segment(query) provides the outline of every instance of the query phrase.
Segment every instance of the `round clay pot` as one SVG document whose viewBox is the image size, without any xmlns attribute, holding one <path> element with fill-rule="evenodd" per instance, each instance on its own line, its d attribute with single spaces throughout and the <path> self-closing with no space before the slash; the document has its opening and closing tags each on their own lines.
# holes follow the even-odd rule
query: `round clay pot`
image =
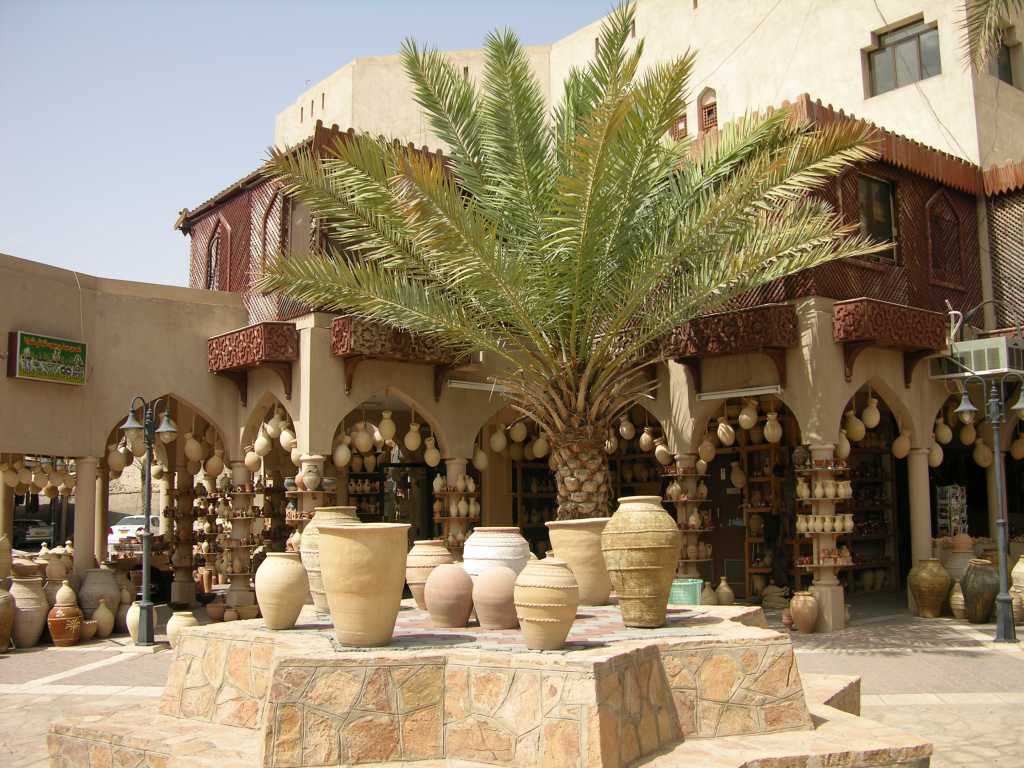
<svg viewBox="0 0 1024 768">
<path fill-rule="evenodd" d="M 965 604 L 965 611 L 967 620 L 972 623 L 986 623 L 991 615 L 996 595 L 999 587 L 997 573 L 991 561 L 980 559 L 971 559 L 962 578 L 961 583 Z"/>
<path fill-rule="evenodd" d="M 13 631 L 14 642 L 18 648 L 27 648 L 35 645 L 39 640 L 46 625 L 47 612 L 49 608 L 40 577 L 22 578 L 11 578 L 10 594 L 15 604 Z"/>
<path fill-rule="evenodd" d="M 181 630 L 187 627 L 198 626 L 198 621 L 191 611 L 175 611 L 167 622 L 166 631 L 170 647 L 175 648 Z"/>
<path fill-rule="evenodd" d="M 88 569 L 78 593 L 80 607 L 87 618 L 92 618 L 101 598 L 106 601 L 107 608 L 111 611 L 112 615 L 116 613 L 120 600 L 120 589 L 116 580 L 115 571 L 104 568 Z M 99 637 L 106 637 L 101 632 Z"/>
<path fill-rule="evenodd" d="M 207 616 L 214 622 L 219 622 L 224 620 L 224 616 L 226 605 L 220 602 L 212 602 L 206 605 Z"/>
<path fill-rule="evenodd" d="M 1019 592 L 1024 592 L 1024 555 L 1021 555 L 1011 571 L 1011 578 L 1012 586 L 1016 587 Z"/>
<path fill-rule="evenodd" d="M 419 540 L 415 542 L 406 559 L 406 580 L 418 608 L 426 611 L 426 605 L 424 597 L 424 589 L 426 581 L 433 569 L 440 565 L 450 564 L 454 562 L 453 556 L 445 546 L 443 541 L 439 539 L 433 540 Z"/>
<path fill-rule="evenodd" d="M 115 616 L 108 606 L 105 598 L 99 598 L 99 604 L 93 612 L 92 618 L 97 621 L 97 636 L 102 639 L 110 636 L 114 629 Z"/>
<path fill-rule="evenodd" d="M 514 589 L 516 581 L 516 573 L 503 566 L 496 566 L 485 571 L 476 578 L 472 591 L 472 601 L 481 629 L 511 629 L 519 626 L 514 603 Z"/>
<path fill-rule="evenodd" d="M 81 635 L 82 613 L 76 605 L 62 605 L 56 604 L 50 610 L 47 616 L 47 623 L 54 646 L 63 647 L 72 646 L 79 642 Z"/>
<path fill-rule="evenodd" d="M 10 646 L 10 642 L 13 629 L 15 613 L 15 605 L 14 600 L 9 592 L 4 586 L 4 579 L 0 579 L 0 653 L 5 652 Z"/>
<path fill-rule="evenodd" d="M 813 633 L 818 618 L 819 606 L 816 597 L 809 591 L 796 592 L 790 602 L 789 608 L 792 615 L 794 624 L 801 633 Z"/>
<path fill-rule="evenodd" d="M 370 647 L 387 645 L 392 637 L 405 581 L 408 524 L 368 523 L 357 525 L 320 525 L 319 545 L 323 581 L 337 641 L 345 646 Z"/>
<path fill-rule="evenodd" d="M 961 586 L 960 581 L 956 580 L 950 592 L 949 601 L 952 614 L 954 618 L 962 620 L 966 618 L 966 610 L 964 597 Z"/>
<path fill-rule="evenodd" d="M 93 639 L 96 635 L 98 627 L 97 622 L 94 620 L 83 619 L 81 623 L 80 641 L 83 642 Z"/>
<path fill-rule="evenodd" d="M 137 640 L 140 614 L 140 607 L 138 601 L 134 601 L 129 608 L 126 614 L 125 621 L 128 633 L 133 643 Z M 153 627 L 155 628 L 157 617 L 155 605 L 151 609 Z"/>
<path fill-rule="evenodd" d="M 735 601 L 735 594 L 727 582 L 725 577 L 722 575 L 719 586 L 715 590 L 719 605 L 732 605 Z"/>
<path fill-rule="evenodd" d="M 633 627 L 659 627 L 665 623 L 668 597 L 680 552 L 681 535 L 675 522 L 662 507 L 660 497 L 653 496 L 620 497 L 618 508 L 602 533 L 602 551 L 609 576 L 619 600 L 619 604 L 625 625 Z"/>
<path fill-rule="evenodd" d="M 567 563 L 559 558 L 546 558 L 541 560 L 530 561 L 516 579 L 514 591 L 515 611 L 521 625 L 526 646 L 533 650 L 554 650 L 562 647 L 574 621 L 579 600 L 579 589 L 575 578 Z"/>
<path fill-rule="evenodd" d="M 522 537 L 519 527 L 476 527 L 465 542 L 463 552 L 465 572 L 474 578 L 488 568 L 499 565 L 507 567 L 517 574 L 523 569 L 530 558 L 530 550 L 528 542 Z"/>
<path fill-rule="evenodd" d="M 360 525 L 361 523 L 356 513 L 356 507 L 348 506 L 316 507 L 314 515 L 306 525 L 301 534 L 299 549 L 302 564 L 306 570 L 309 584 L 309 591 L 315 607 L 321 611 L 328 611 L 328 606 L 322 578 L 319 551 L 319 528 L 320 524 L 341 525 Z"/>
<path fill-rule="evenodd" d="M 908 585 L 917 604 L 919 615 L 924 618 L 937 618 L 941 616 L 943 606 L 949 591 L 952 580 L 947 572 L 938 559 L 929 558 L 919 560 L 918 565 L 909 572 L 908 579 Z"/>
<path fill-rule="evenodd" d="M 260 565 L 255 576 L 255 588 L 257 601 L 267 627 L 273 630 L 281 630 L 293 627 L 310 592 L 308 576 L 298 553 L 270 552 Z"/>
<path fill-rule="evenodd" d="M 611 517 L 572 520 L 546 522 L 555 556 L 567 562 L 579 585 L 579 601 L 581 605 L 604 605 L 608 603 L 612 586 L 601 549 L 601 536 Z"/>
<path fill-rule="evenodd" d="M 461 565 L 455 564 L 442 564 L 432 570 L 425 583 L 424 594 L 425 603 L 434 626 L 440 628 L 467 627 L 473 607 L 474 583 Z"/>
</svg>

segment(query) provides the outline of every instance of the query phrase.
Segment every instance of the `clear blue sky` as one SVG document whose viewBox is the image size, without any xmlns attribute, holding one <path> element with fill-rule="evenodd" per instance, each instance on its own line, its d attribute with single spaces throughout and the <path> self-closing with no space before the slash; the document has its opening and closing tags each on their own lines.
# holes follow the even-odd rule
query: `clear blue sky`
<svg viewBox="0 0 1024 768">
<path fill-rule="evenodd" d="M 338 0 L 334 2 L 211 2 L 0 0 L 0 252 L 105 277 L 183 285 L 187 283 L 187 240 L 171 228 L 179 209 L 195 205 L 258 166 L 273 138 L 274 115 L 306 87 L 358 56 L 394 53 L 407 35 L 446 49 L 478 47 L 488 30 L 510 25 L 527 44 L 549 42 L 597 18 L 610 8 L 610 0 L 434 0 L 430 2 Z"/>
</svg>

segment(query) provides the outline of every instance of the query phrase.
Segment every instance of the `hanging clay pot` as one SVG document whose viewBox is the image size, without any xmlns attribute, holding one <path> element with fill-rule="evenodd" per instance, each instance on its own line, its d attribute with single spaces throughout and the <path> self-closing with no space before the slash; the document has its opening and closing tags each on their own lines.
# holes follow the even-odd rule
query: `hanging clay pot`
<svg viewBox="0 0 1024 768">
<path fill-rule="evenodd" d="M 758 407 L 757 400 L 753 399 L 747 399 L 743 407 L 738 414 L 737 420 L 740 427 L 745 430 L 751 430 L 757 424 L 758 418 Z"/>
<path fill-rule="evenodd" d="M 991 466 L 994 460 L 994 453 L 983 440 L 977 440 L 972 451 L 972 458 L 979 467 L 986 469 Z"/>
<path fill-rule="evenodd" d="M 878 407 L 878 399 L 874 397 L 869 397 L 866 405 L 861 414 L 861 421 L 867 429 L 874 429 L 880 423 L 881 417 L 880 411 Z"/>
<path fill-rule="evenodd" d="M 489 462 L 487 454 L 480 446 L 476 446 L 473 453 L 472 462 L 473 466 L 479 471 L 482 472 L 487 469 Z"/>
<path fill-rule="evenodd" d="M 494 431 L 490 437 L 489 442 L 491 450 L 496 453 L 502 453 L 508 445 L 508 440 L 505 428 L 504 426 L 499 424 L 495 427 Z"/>
<path fill-rule="evenodd" d="M 463 551 L 464 566 L 466 573 L 475 578 L 490 566 L 501 565 L 507 567 L 517 574 L 523 569 L 530 558 L 530 550 L 528 542 L 522 537 L 519 527 L 476 527 L 466 540 Z"/>
<path fill-rule="evenodd" d="M 950 593 L 949 600 L 950 608 L 954 618 L 962 620 L 966 618 L 966 610 L 964 597 L 961 586 L 960 581 L 956 579 Z"/>
<path fill-rule="evenodd" d="M 424 460 L 427 465 L 431 467 L 437 467 L 439 464 L 441 459 L 441 455 L 435 444 L 435 439 L 432 435 L 425 438 Z"/>
<path fill-rule="evenodd" d="M 714 460 L 717 452 L 716 448 L 709 434 L 705 434 L 704 438 L 698 447 L 698 458 L 708 464 Z"/>
<path fill-rule="evenodd" d="M 642 450 L 640 451 L 648 452 L 652 450 L 654 446 L 654 441 L 653 428 L 649 426 L 645 426 L 641 435 L 638 441 L 638 447 Z"/>
<path fill-rule="evenodd" d="M 819 612 L 818 601 L 813 593 L 805 591 L 800 591 L 795 593 L 790 602 L 789 608 L 795 625 L 800 632 L 808 634 L 814 632 Z"/>
<path fill-rule="evenodd" d="M 911 432 L 907 431 L 902 431 L 898 437 L 894 441 L 891 448 L 893 456 L 897 459 L 904 459 L 909 454 L 911 447 Z"/>
<path fill-rule="evenodd" d="M 735 443 L 735 432 L 732 426 L 728 422 L 726 416 L 720 416 L 718 419 L 718 425 L 716 431 L 720 444 L 724 447 L 729 447 Z"/>
<path fill-rule="evenodd" d="M 497 566 L 487 569 L 474 580 L 472 592 L 472 603 L 481 628 L 486 629 L 511 629 L 519 626 L 514 603 L 514 591 L 517 575 L 510 569 L 503 566 Z"/>
<path fill-rule="evenodd" d="M 14 603 L 13 630 L 14 642 L 19 649 L 34 646 L 39 640 L 45 627 L 49 608 L 47 599 L 43 589 L 43 583 L 41 577 L 31 577 L 25 578 L 13 577 L 9 593 Z"/>
<path fill-rule="evenodd" d="M 923 618 L 937 618 L 941 616 L 943 606 L 949 591 L 952 580 L 938 558 L 919 559 L 918 565 L 912 568 L 908 576 L 908 586 L 918 606 L 918 614 Z"/>
<path fill-rule="evenodd" d="M 343 440 L 333 449 L 332 456 L 332 462 L 337 469 L 341 469 L 348 466 L 352 458 L 351 450 L 347 443 Z"/>
<path fill-rule="evenodd" d="M 424 600 L 434 626 L 440 628 L 466 627 L 473 607 L 473 581 L 460 564 L 441 564 L 432 570 L 424 585 Z"/>
<path fill-rule="evenodd" d="M 995 598 L 999 588 L 999 578 L 991 561 L 982 559 L 971 559 L 961 579 L 961 586 L 965 602 L 966 618 L 972 623 L 986 623 L 991 615 Z"/>
<path fill-rule="evenodd" d="M 513 442 L 519 443 L 523 443 L 526 439 L 528 435 L 528 429 L 526 423 L 521 420 L 515 423 L 509 430 L 509 436 Z"/>
<path fill-rule="evenodd" d="M 619 444 L 618 437 L 613 432 L 609 432 L 608 438 L 605 440 L 604 447 L 606 454 L 611 455 L 617 451 Z"/>
<path fill-rule="evenodd" d="M 943 463 L 944 455 L 943 449 L 939 443 L 935 440 L 929 449 L 927 461 L 930 468 L 938 468 Z"/>
<path fill-rule="evenodd" d="M 621 438 L 627 442 L 633 439 L 636 433 L 636 429 L 630 420 L 628 416 L 624 414 L 620 417 L 620 421 L 618 427 L 618 433 Z"/>
<path fill-rule="evenodd" d="M 866 434 L 866 428 L 864 424 L 856 415 L 853 409 L 846 410 L 846 417 L 845 428 L 848 439 L 853 442 L 858 442 L 864 438 Z"/>
<path fill-rule="evenodd" d="M 666 444 L 664 437 L 658 437 L 654 442 L 654 455 L 659 464 L 666 467 L 673 463 L 673 456 Z"/>
<path fill-rule="evenodd" d="M 309 580 L 299 554 L 292 552 L 267 552 L 266 557 L 257 569 L 254 581 L 257 602 L 267 628 L 273 630 L 281 630 L 293 627 L 310 593 Z"/>
<path fill-rule="evenodd" d="M 963 425 L 960 430 L 959 437 L 961 443 L 966 446 L 971 446 L 977 441 L 977 430 L 973 423 Z"/>
<path fill-rule="evenodd" d="M 579 598 L 578 584 L 567 563 L 556 557 L 549 557 L 542 560 L 531 560 L 516 579 L 514 590 L 515 611 L 522 629 L 525 645 L 532 650 L 554 650 L 562 647 L 575 619 Z"/>
<path fill-rule="evenodd" d="M 735 594 L 727 582 L 725 577 L 721 576 L 719 585 L 716 590 L 716 595 L 719 605 L 732 605 L 735 601 Z"/>
<path fill-rule="evenodd" d="M 383 410 L 381 414 L 381 419 L 378 425 L 378 429 L 384 441 L 388 441 L 393 439 L 396 433 L 397 429 L 396 425 L 392 418 L 392 411 L 388 410 Z"/>
<path fill-rule="evenodd" d="M 839 437 L 836 444 L 835 451 L 835 456 L 839 459 L 844 461 L 849 457 L 851 450 L 851 445 L 849 439 L 847 438 L 845 429 L 841 429 L 839 433 Z"/>
<path fill-rule="evenodd" d="M 422 443 L 421 426 L 417 422 L 412 421 L 406 434 L 403 439 L 403 443 L 406 449 L 410 452 L 416 452 L 421 447 Z"/>
<path fill-rule="evenodd" d="M 319 525 L 361 525 L 354 506 L 333 506 L 331 507 L 317 507 L 313 516 L 302 531 L 299 543 L 299 551 L 301 555 L 301 562 L 307 573 L 310 595 L 316 608 L 321 611 L 329 610 L 322 574 L 319 547 L 320 538 Z"/>
<path fill-rule="evenodd" d="M 453 563 L 454 558 L 441 539 L 419 540 L 415 542 L 406 559 L 406 580 L 418 608 L 426 610 L 424 591 L 426 581 L 432 571 L 438 566 Z"/>
<path fill-rule="evenodd" d="M 952 431 L 941 417 L 935 420 L 934 433 L 936 441 L 943 445 L 949 444 L 951 442 L 953 435 Z"/>
<path fill-rule="evenodd" d="M 746 474 L 743 470 L 738 461 L 733 461 L 731 464 L 730 481 L 733 486 L 740 489 L 745 488 L 747 484 L 747 478 Z"/>
<path fill-rule="evenodd" d="M 775 412 L 769 412 L 766 418 L 766 422 L 764 428 L 764 437 L 767 442 L 772 443 L 777 443 L 781 441 L 783 434 L 783 428 L 778 419 L 778 414 Z"/>
<path fill-rule="evenodd" d="M 1019 436 L 1011 443 L 1009 451 L 1012 458 L 1017 461 L 1024 460 L 1024 435 Z"/>
<path fill-rule="evenodd" d="M 180 631 L 188 627 L 197 626 L 199 623 L 191 611 L 174 611 L 167 623 L 166 630 L 169 644 L 171 648 L 177 647 L 177 643 Z"/>
<path fill-rule="evenodd" d="M 579 588 L 579 604 L 584 605 L 604 605 L 608 603 L 612 586 L 609 578 L 601 548 L 601 536 L 611 517 L 583 519 L 546 522 L 552 547 L 556 557 L 567 562 L 575 577 Z"/>
</svg>

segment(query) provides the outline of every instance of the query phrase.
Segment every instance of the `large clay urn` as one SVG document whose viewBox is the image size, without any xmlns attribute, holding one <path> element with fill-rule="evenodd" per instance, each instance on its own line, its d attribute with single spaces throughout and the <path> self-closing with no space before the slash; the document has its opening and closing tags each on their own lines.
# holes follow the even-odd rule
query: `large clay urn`
<svg viewBox="0 0 1024 768">
<path fill-rule="evenodd" d="M 426 603 L 424 597 L 424 590 L 427 579 L 436 566 L 454 563 L 454 558 L 441 539 L 432 540 L 417 540 L 407 555 L 406 564 L 406 580 L 418 608 L 426 611 Z"/>
<path fill-rule="evenodd" d="M 625 625 L 633 627 L 661 627 L 665 622 L 668 597 L 680 552 L 680 533 L 675 522 L 662 507 L 660 496 L 636 496 L 620 498 L 618 508 L 602 533 L 602 552 L 610 579 L 619 600 L 619 604 Z"/>
<path fill-rule="evenodd" d="M 473 607 L 473 581 L 460 564 L 445 564 L 438 566 L 432 570 L 425 583 L 424 592 L 425 603 L 433 625 L 440 628 L 467 627 Z"/>
<path fill-rule="evenodd" d="M 392 637 L 405 581 L 408 524 L 384 523 L 367 523 L 358 525 L 321 524 L 319 528 L 319 552 L 324 587 L 337 641 L 346 646 L 371 647 L 387 645 Z"/>
<path fill-rule="evenodd" d="M 517 574 L 523 569 L 530 558 L 530 550 L 528 542 L 522 537 L 519 527 L 476 527 L 465 542 L 463 552 L 464 568 L 471 577 L 475 577 L 490 567 L 501 565 L 509 568 Z"/>
<path fill-rule="evenodd" d="M 546 523 L 555 556 L 567 562 L 579 585 L 579 601 L 581 605 L 604 605 L 608 603 L 612 586 L 609 578 L 601 548 L 601 536 L 611 517 L 602 517 L 573 520 L 551 521 Z"/>
<path fill-rule="evenodd" d="M 987 622 L 991 614 L 995 598 L 998 592 L 998 575 L 991 561 L 980 559 L 972 559 L 968 564 L 967 568 L 961 580 L 961 585 L 964 597 L 966 618 L 972 623 L 983 623 Z"/>
<path fill-rule="evenodd" d="M 137 601 L 133 601 L 125 615 L 125 624 L 132 643 L 135 643 L 138 637 L 138 630 L 140 615 L 140 603 Z M 155 628 L 157 621 L 156 606 L 151 606 L 151 625 Z"/>
<path fill-rule="evenodd" d="M 497 566 L 486 570 L 476 578 L 472 592 L 472 603 L 482 629 L 510 629 L 519 626 L 514 603 L 514 591 L 516 580 L 516 574 L 504 566 Z"/>
<path fill-rule="evenodd" d="M 799 631 L 803 633 L 813 633 L 818 618 L 819 606 L 816 598 L 813 593 L 805 591 L 795 593 L 790 602 L 789 608 L 793 618 L 794 623 Z"/>
<path fill-rule="evenodd" d="M 10 593 L 4 586 L 5 580 L 0 578 L 0 653 L 5 652 L 10 646 L 10 642 L 13 628 L 15 613 L 15 605 L 14 600 Z"/>
<path fill-rule="evenodd" d="M 556 557 L 549 557 L 542 560 L 531 560 L 516 579 L 514 591 L 515 610 L 521 626 L 526 646 L 533 650 L 554 650 L 562 647 L 574 621 L 579 600 L 579 589 L 575 578 L 567 563 Z"/>
<path fill-rule="evenodd" d="M 944 604 L 952 583 L 952 579 L 939 560 L 934 558 L 920 559 L 918 565 L 909 572 L 908 579 L 908 585 L 917 604 L 919 615 L 924 618 L 937 618 L 941 616 Z"/>
<path fill-rule="evenodd" d="M 6 534 L 0 534 L 0 581 L 2 581 L 11 575 L 12 561 L 12 546 Z"/>
<path fill-rule="evenodd" d="M 107 608 L 115 615 L 120 601 L 120 589 L 116 580 L 116 575 L 113 570 L 101 568 L 87 570 L 78 594 L 79 604 L 86 618 L 92 618 L 101 598 L 105 600 Z M 101 631 L 99 636 L 104 637 Z"/>
<path fill-rule="evenodd" d="M 15 605 L 13 628 L 14 642 L 18 648 L 27 648 L 35 645 L 39 640 L 45 627 L 49 605 L 42 586 L 42 578 L 38 577 L 20 578 L 16 577 L 11 579 L 10 593 Z"/>
<path fill-rule="evenodd" d="M 270 552 L 259 566 L 255 576 L 255 589 L 257 601 L 265 623 L 268 628 L 274 630 L 281 630 L 293 627 L 310 592 L 308 576 L 298 554 L 293 552 Z"/>
<path fill-rule="evenodd" d="M 320 524 L 341 525 L 361 525 L 354 506 L 317 507 L 313 516 L 302 531 L 299 550 L 302 564 L 306 570 L 309 583 L 309 591 L 315 607 L 321 611 L 328 611 L 328 605 L 323 585 L 319 553 L 319 528 Z"/>
<path fill-rule="evenodd" d="M 47 625 L 52 639 L 55 646 L 62 647 L 70 646 L 79 642 L 81 636 L 82 612 L 77 606 L 76 596 L 68 580 L 64 580 L 55 595 L 54 605 L 47 614 Z"/>
<path fill-rule="evenodd" d="M 166 631 L 170 647 L 175 649 L 181 630 L 187 627 L 198 626 L 198 621 L 191 611 L 175 611 L 167 622 Z"/>
</svg>

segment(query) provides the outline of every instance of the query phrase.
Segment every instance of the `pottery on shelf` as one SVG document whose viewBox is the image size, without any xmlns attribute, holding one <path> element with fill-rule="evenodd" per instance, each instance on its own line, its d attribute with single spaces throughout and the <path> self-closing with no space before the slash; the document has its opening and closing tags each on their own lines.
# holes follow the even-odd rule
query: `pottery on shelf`
<svg viewBox="0 0 1024 768">
<path fill-rule="evenodd" d="M 972 623 L 986 623 L 991 615 L 995 598 L 999 588 L 997 572 L 991 561 L 975 558 L 970 561 L 961 580 L 961 585 L 965 603 L 965 614 L 968 621 Z"/>
<path fill-rule="evenodd" d="M 257 602 L 267 628 L 273 630 L 281 630 L 293 627 L 310 592 L 309 580 L 299 554 L 286 552 L 269 552 L 257 570 L 254 581 Z"/>
<path fill-rule="evenodd" d="M 519 626 L 514 603 L 514 591 L 517 575 L 509 568 L 502 566 L 496 566 L 486 570 L 474 580 L 472 592 L 472 604 L 481 628 L 486 629 L 511 629 Z"/>
<path fill-rule="evenodd" d="M 912 568 L 908 576 L 908 585 L 918 607 L 919 616 L 926 618 L 937 618 L 941 616 L 943 606 L 948 595 L 952 580 L 940 561 L 934 558 L 918 560 L 918 565 Z"/>
<path fill-rule="evenodd" d="M 406 580 L 418 608 L 426 611 L 426 603 L 424 597 L 424 590 L 426 581 L 433 569 L 440 565 L 450 564 L 454 562 L 454 558 L 441 539 L 433 539 L 431 540 L 417 540 L 407 555 L 406 564 Z"/>
<path fill-rule="evenodd" d="M 539 560 L 531 560 L 517 577 L 514 589 L 515 611 L 522 629 L 525 645 L 532 650 L 554 650 L 562 647 L 574 621 L 579 599 L 579 589 L 575 578 L 567 563 L 556 557 Z"/>
<path fill-rule="evenodd" d="M 603 530 L 601 545 L 608 574 L 619 600 L 620 609 L 626 626 L 651 628 L 662 626 L 665 622 L 668 597 L 677 562 L 680 556 L 681 534 L 676 523 L 663 508 L 660 497 L 654 496 L 620 497 L 618 508 Z"/>
<path fill-rule="evenodd" d="M 323 583 L 337 641 L 346 646 L 371 647 L 386 645 L 392 637 L 404 586 L 408 524 L 386 523 L 367 523 L 358 525 L 322 524 L 319 529 L 319 549 Z"/>
<path fill-rule="evenodd" d="M 18 648 L 27 648 L 33 646 L 39 641 L 46 624 L 49 607 L 43 586 L 41 577 L 31 577 L 25 578 L 13 577 L 9 593 L 14 603 L 13 632 L 14 642 Z"/>
<path fill-rule="evenodd" d="M 719 585 L 715 590 L 717 599 L 719 605 L 732 605 L 735 601 L 735 595 L 733 591 L 726 580 L 725 576 L 721 576 Z"/>
<path fill-rule="evenodd" d="M 764 531 L 764 521 L 762 516 L 758 513 L 754 513 L 749 516 L 748 523 L 748 527 L 751 535 L 756 538 L 761 537 Z"/>
<path fill-rule="evenodd" d="M 966 610 L 964 597 L 961 586 L 960 581 L 956 580 L 950 592 L 949 600 L 950 608 L 954 618 L 962 620 L 966 618 Z"/>
<path fill-rule="evenodd" d="M 519 527 L 476 527 L 465 542 L 463 551 L 464 569 L 473 578 L 489 567 L 500 565 L 507 567 L 517 574 L 524 568 L 530 557 L 529 543 L 522 537 Z"/>
<path fill-rule="evenodd" d="M 107 608 L 115 615 L 120 602 L 120 588 L 117 583 L 115 571 L 105 568 L 87 569 L 85 576 L 78 593 L 79 605 L 86 618 L 93 618 L 93 614 L 99 604 L 100 599 L 105 599 Z M 106 637 L 101 631 L 99 637 Z"/>
<path fill-rule="evenodd" d="M 301 455 L 301 477 L 306 490 L 311 491 L 315 491 L 319 489 L 323 476 L 323 468 L 325 461 L 325 457 L 317 454 L 311 455 Z"/>
<path fill-rule="evenodd" d="M 709 582 L 705 581 L 702 588 L 700 599 L 700 605 L 718 605 L 718 597 L 716 592 Z"/>
<path fill-rule="evenodd" d="M 801 633 L 813 633 L 817 621 L 819 610 L 818 601 L 812 592 L 802 591 L 794 594 L 790 602 L 789 608 L 792 615 L 794 624 Z"/>
<path fill-rule="evenodd" d="M 424 588 L 424 599 L 433 625 L 440 628 L 467 627 L 473 608 L 474 582 L 460 564 L 442 564 L 434 568 L 427 578 Z"/>
<path fill-rule="evenodd" d="M 565 561 L 573 572 L 579 588 L 579 604 L 584 605 L 604 605 L 608 603 L 612 585 L 609 577 L 601 547 L 602 534 L 611 517 L 581 519 L 546 522 L 552 547 L 556 557 Z"/>
<path fill-rule="evenodd" d="M 341 525 L 361 525 L 354 506 L 315 507 L 314 514 L 301 532 L 299 547 L 302 564 L 307 573 L 310 595 L 316 608 L 321 611 L 328 611 L 328 606 L 322 578 L 319 550 L 319 528 L 320 524 Z"/>
<path fill-rule="evenodd" d="M 166 631 L 169 644 L 172 649 L 176 647 L 180 631 L 187 627 L 198 626 L 198 622 L 191 611 L 175 611 L 167 622 Z"/>
<path fill-rule="evenodd" d="M 765 440 L 770 443 L 777 443 L 781 441 L 783 434 L 783 428 L 781 424 L 778 420 L 778 414 L 775 412 L 769 412 L 766 417 L 766 422 L 763 430 Z"/>
</svg>

